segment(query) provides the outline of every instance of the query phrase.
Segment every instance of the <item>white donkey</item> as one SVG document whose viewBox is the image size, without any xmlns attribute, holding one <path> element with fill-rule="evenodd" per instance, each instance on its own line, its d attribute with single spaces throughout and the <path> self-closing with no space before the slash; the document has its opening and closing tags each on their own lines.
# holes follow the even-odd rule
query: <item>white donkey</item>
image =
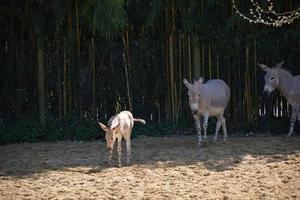
<svg viewBox="0 0 300 200">
<path fill-rule="evenodd" d="M 300 75 L 294 76 L 288 71 L 284 69 L 281 68 L 284 63 L 284 61 L 283 61 L 274 66 L 274 67 L 270 68 L 263 64 L 258 64 L 266 73 L 264 77 L 265 80 L 264 93 L 270 94 L 274 89 L 278 88 L 282 95 L 286 98 L 288 102 L 292 107 L 292 112 L 290 122 L 290 128 L 287 136 L 291 136 L 293 134 L 294 130 L 294 126 L 297 118 L 300 123 Z"/>
<path fill-rule="evenodd" d="M 202 140 L 201 131 L 201 127 L 200 116 L 204 117 L 203 127 L 204 133 L 204 141 L 208 140 L 207 139 L 207 129 L 208 119 L 211 115 L 217 117 L 216 129 L 215 132 L 214 141 L 217 141 L 218 132 L 222 124 L 223 133 L 225 142 L 227 140 L 227 136 L 226 121 L 224 117 L 224 112 L 228 104 L 230 97 L 230 89 L 226 83 L 222 80 L 218 79 L 214 79 L 210 80 L 203 84 L 203 77 L 191 84 L 185 79 L 184 78 L 183 82 L 188 89 L 189 103 L 192 113 L 196 123 L 196 128 L 198 135 L 198 144 L 201 145 Z"/>
<path fill-rule="evenodd" d="M 133 116 L 131 112 L 127 111 L 123 111 L 118 114 L 111 117 L 108 122 L 108 127 L 103 124 L 99 122 L 98 121 L 99 126 L 106 132 L 106 136 L 105 136 L 107 144 L 107 148 L 109 151 L 109 163 L 111 166 L 111 163 L 113 151 L 114 144 L 116 139 L 118 139 L 118 149 L 117 147 L 118 155 L 118 164 L 120 168 L 121 166 L 121 143 L 123 136 L 126 142 L 127 154 L 127 164 L 129 164 L 131 159 L 131 142 L 130 138 L 133 126 L 135 121 L 138 122 L 145 124 L 145 120 L 141 119 L 137 119 L 133 118 Z"/>
</svg>

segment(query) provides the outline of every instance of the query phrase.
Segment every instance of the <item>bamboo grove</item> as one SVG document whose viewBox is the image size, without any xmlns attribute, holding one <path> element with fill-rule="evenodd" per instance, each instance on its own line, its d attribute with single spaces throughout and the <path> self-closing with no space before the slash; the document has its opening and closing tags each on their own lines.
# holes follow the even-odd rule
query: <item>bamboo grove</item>
<svg viewBox="0 0 300 200">
<path fill-rule="evenodd" d="M 43 128 L 51 120 L 60 123 L 71 117 L 92 119 L 105 118 L 122 110 L 127 109 L 151 122 L 156 123 L 166 120 L 171 121 L 179 127 L 192 124 L 192 119 L 187 101 L 186 89 L 182 83 L 183 77 L 189 80 L 198 79 L 201 75 L 204 79 L 221 78 L 228 83 L 232 92 L 228 114 L 230 127 L 237 127 L 241 123 L 257 121 L 266 115 L 286 118 L 289 114 L 289 108 L 283 97 L 276 93 L 268 100 L 262 97 L 263 73 L 257 68 L 257 61 L 271 65 L 285 59 L 285 67 L 295 74 L 299 74 L 300 50 L 300 26 L 299 22 L 277 28 L 248 23 L 235 14 L 230 0 L 84 0 L 5 0 L 0 2 L 0 23 L 1 27 L 0 38 L 0 107 L 1 127 L 8 123 L 13 123 L 22 116 L 37 119 Z M 281 1 L 273 0 L 281 12 L 294 9 L 300 6 L 298 1 L 294 0 Z M 249 12 L 249 1 L 235 1 L 243 13 Z"/>
</svg>

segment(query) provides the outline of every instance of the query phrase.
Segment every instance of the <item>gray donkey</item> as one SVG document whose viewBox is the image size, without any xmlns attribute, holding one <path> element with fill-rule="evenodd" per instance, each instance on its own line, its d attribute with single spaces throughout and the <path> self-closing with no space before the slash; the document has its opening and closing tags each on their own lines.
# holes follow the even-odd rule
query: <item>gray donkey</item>
<svg viewBox="0 0 300 200">
<path fill-rule="evenodd" d="M 258 63 L 259 67 L 264 71 L 266 72 L 265 77 L 264 75 L 265 83 L 263 92 L 269 94 L 275 89 L 278 88 L 282 95 L 286 98 L 288 102 L 292 107 L 292 112 L 290 122 L 290 129 L 287 136 L 291 136 L 293 134 L 294 130 L 294 126 L 297 118 L 300 123 L 300 75 L 294 76 L 288 71 L 284 69 L 281 68 L 284 63 L 284 61 L 283 61 L 273 66 L 275 67 L 270 68 L 263 64 Z"/>
<path fill-rule="evenodd" d="M 121 166 L 121 143 L 123 136 L 126 142 L 127 154 L 127 163 L 128 165 L 131 159 L 131 142 L 130 138 L 133 126 L 134 126 L 134 122 L 140 122 L 144 124 L 145 124 L 145 120 L 141 119 L 137 119 L 133 118 L 133 116 L 131 112 L 127 111 L 123 111 L 118 114 L 111 117 L 108 122 L 108 127 L 103 124 L 99 122 L 98 123 L 101 128 L 106 132 L 105 139 L 106 137 L 107 146 L 108 151 L 109 149 L 109 163 L 111 166 L 111 161 L 112 157 L 114 144 L 116 139 L 118 139 L 118 149 L 117 147 L 118 155 L 118 162 L 120 168 Z"/>
<path fill-rule="evenodd" d="M 200 116 L 204 117 L 203 127 L 204 133 L 204 141 L 208 140 L 207 139 L 207 129 L 208 119 L 211 115 L 217 117 L 216 129 L 215 132 L 214 141 L 217 141 L 218 132 L 222 124 L 223 133 L 225 142 L 227 140 L 227 136 L 226 121 L 224 117 L 224 112 L 228 104 L 230 97 L 230 89 L 226 83 L 222 80 L 218 79 L 214 79 L 210 80 L 203 84 L 203 78 L 199 79 L 192 84 L 185 79 L 184 78 L 183 82 L 188 89 L 189 103 L 192 113 L 196 123 L 196 128 L 198 135 L 198 144 L 201 145 L 202 140 L 201 131 L 201 127 Z"/>
</svg>

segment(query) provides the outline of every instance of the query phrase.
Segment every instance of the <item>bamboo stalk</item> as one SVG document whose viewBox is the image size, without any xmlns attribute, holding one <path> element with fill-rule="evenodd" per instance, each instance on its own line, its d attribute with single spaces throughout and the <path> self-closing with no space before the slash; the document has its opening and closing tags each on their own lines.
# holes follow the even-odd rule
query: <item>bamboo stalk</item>
<svg viewBox="0 0 300 200">
<path fill-rule="evenodd" d="M 95 44 L 94 37 L 92 37 L 91 44 L 91 60 L 92 76 L 92 107 L 93 117 L 97 116 L 96 115 L 96 77 L 95 60 Z"/>
<path fill-rule="evenodd" d="M 126 81 L 127 94 L 129 109 L 131 111 L 133 111 L 132 101 L 131 96 L 131 92 L 130 88 L 129 79 L 128 69 L 130 65 L 128 60 L 129 60 L 129 41 L 128 32 L 126 28 L 124 31 L 124 34 L 122 35 L 123 45 L 123 54 L 124 66 Z"/>
<path fill-rule="evenodd" d="M 199 36 L 197 35 L 193 35 L 195 36 L 192 36 L 193 55 L 193 62 L 194 72 L 194 76 L 197 80 L 200 77 L 201 73 L 201 68 L 200 64 L 201 62 L 200 57 L 199 40 Z"/>
<path fill-rule="evenodd" d="M 216 61 L 217 75 L 218 80 L 220 78 L 220 74 L 219 63 L 219 59 L 218 50 L 217 52 L 216 55 L 217 53 L 216 57 Z"/>
<path fill-rule="evenodd" d="M 212 77 L 212 67 L 211 63 L 212 65 L 211 56 L 211 45 L 209 42 L 209 53 L 208 51 L 209 56 L 208 54 L 209 60 L 209 79 L 213 78 Z"/>
<path fill-rule="evenodd" d="M 206 78 L 205 73 L 205 46 L 203 42 L 202 45 L 202 66 L 203 70 L 202 75 L 204 79 Z"/>
<path fill-rule="evenodd" d="M 169 52 L 170 56 L 169 54 L 170 64 L 170 84 L 171 100 L 171 118 L 173 121 L 174 117 L 174 98 L 175 100 L 174 93 L 174 89 L 175 91 L 174 84 L 174 65 L 173 48 L 173 33 L 171 33 L 169 37 Z"/>
<path fill-rule="evenodd" d="M 64 69 L 63 74 L 64 78 L 63 79 L 63 91 L 64 107 L 64 119 L 66 119 L 67 115 L 67 63 L 66 46 L 65 41 L 64 39 L 63 46 L 63 71 Z"/>
<path fill-rule="evenodd" d="M 38 87 L 39 107 L 39 121 L 42 128 L 45 128 L 46 122 L 46 115 L 45 117 L 46 111 L 46 104 L 45 77 L 45 73 L 44 56 L 44 52 L 43 41 L 40 35 L 37 35 L 37 59 L 38 83 Z"/>
<path fill-rule="evenodd" d="M 188 48 L 187 46 L 188 50 L 188 70 L 189 68 L 188 73 L 188 77 L 190 81 L 192 78 L 192 71 L 191 56 L 191 46 L 190 42 L 191 44 L 190 38 L 190 34 L 188 34 L 187 37 L 187 42 Z"/>
<path fill-rule="evenodd" d="M 78 6 L 78 0 L 76 0 L 75 3 L 76 20 L 76 25 L 77 41 L 77 56 L 80 57 L 80 36 L 79 21 Z"/>
</svg>

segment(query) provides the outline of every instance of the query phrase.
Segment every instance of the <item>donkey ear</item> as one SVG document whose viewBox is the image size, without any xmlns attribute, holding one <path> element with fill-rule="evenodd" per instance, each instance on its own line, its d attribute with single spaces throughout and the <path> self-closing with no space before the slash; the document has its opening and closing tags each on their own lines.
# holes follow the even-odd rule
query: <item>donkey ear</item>
<svg viewBox="0 0 300 200">
<path fill-rule="evenodd" d="M 266 72 L 270 70 L 270 68 L 263 64 L 258 63 L 258 65 L 262 70 Z"/>
<path fill-rule="evenodd" d="M 105 125 L 100 122 L 98 122 L 98 124 L 100 127 L 101 128 L 105 131 L 109 130 L 108 129 Z"/>
<path fill-rule="evenodd" d="M 201 84 L 203 83 L 204 79 L 203 77 L 200 77 L 197 82 Z"/>
<path fill-rule="evenodd" d="M 190 84 L 191 85 L 185 78 L 183 81 L 184 85 L 188 88 L 190 88 Z"/>
<path fill-rule="evenodd" d="M 282 61 L 281 62 L 276 64 L 275 67 L 276 68 L 281 68 L 284 63 L 284 60 Z"/>
</svg>

